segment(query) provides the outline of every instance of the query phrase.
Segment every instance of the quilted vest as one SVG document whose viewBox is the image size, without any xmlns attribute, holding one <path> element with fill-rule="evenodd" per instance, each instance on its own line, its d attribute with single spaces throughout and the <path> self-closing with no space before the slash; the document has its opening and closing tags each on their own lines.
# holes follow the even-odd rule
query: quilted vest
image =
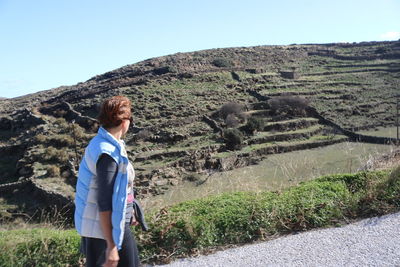
<svg viewBox="0 0 400 267">
<path fill-rule="evenodd" d="M 112 234 L 113 240 L 117 247 L 121 249 L 124 233 L 128 179 L 128 169 L 129 161 L 123 141 L 119 141 L 107 131 L 104 128 L 100 127 L 97 134 L 89 143 L 85 150 L 84 156 L 79 166 L 78 178 L 76 186 L 75 205 L 75 212 L 74 216 L 75 226 L 80 236 L 105 239 L 102 233 L 99 216 L 99 210 L 97 204 L 97 186 L 96 163 L 101 154 L 105 153 L 112 157 L 118 164 L 118 169 L 114 185 L 112 199 L 112 213 L 111 217 L 112 227 Z"/>
</svg>

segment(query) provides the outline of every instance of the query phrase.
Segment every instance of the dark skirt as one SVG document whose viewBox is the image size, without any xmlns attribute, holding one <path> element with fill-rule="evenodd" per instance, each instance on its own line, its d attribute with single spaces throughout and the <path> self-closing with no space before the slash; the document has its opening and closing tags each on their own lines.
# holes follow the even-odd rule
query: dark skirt
<svg viewBox="0 0 400 267">
<path fill-rule="evenodd" d="M 105 262 L 105 257 L 107 245 L 105 240 L 96 238 L 82 237 L 81 246 L 81 251 L 86 257 L 86 267 L 93 267 L 102 266 Z M 120 259 L 117 266 L 126 267 L 139 267 L 139 256 L 136 242 L 131 232 L 129 224 L 126 224 L 125 227 L 124 236 L 121 250 L 118 251 L 119 257 Z"/>
</svg>

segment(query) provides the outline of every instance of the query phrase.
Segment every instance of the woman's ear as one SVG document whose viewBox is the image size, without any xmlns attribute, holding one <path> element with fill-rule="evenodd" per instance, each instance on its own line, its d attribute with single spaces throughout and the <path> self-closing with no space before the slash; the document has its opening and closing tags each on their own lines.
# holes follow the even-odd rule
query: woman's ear
<svg viewBox="0 0 400 267">
<path fill-rule="evenodd" d="M 126 129 L 126 132 L 129 128 L 129 122 L 130 124 L 129 120 L 122 120 L 121 127 L 122 125 L 122 128 Z"/>
</svg>

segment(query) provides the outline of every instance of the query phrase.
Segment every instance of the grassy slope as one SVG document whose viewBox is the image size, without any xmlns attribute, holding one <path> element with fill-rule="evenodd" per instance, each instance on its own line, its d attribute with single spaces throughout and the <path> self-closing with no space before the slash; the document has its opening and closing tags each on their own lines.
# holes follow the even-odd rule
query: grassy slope
<svg viewBox="0 0 400 267">
<path fill-rule="evenodd" d="M 230 193 L 181 203 L 171 207 L 167 207 L 156 213 L 147 216 L 151 230 L 147 234 L 135 229 L 135 236 L 139 243 L 142 261 L 165 262 L 177 257 L 192 255 L 213 247 L 231 244 L 240 244 L 255 240 L 266 239 L 295 231 L 301 231 L 319 227 L 338 226 L 353 219 L 384 214 L 397 211 L 400 207 L 400 167 L 392 171 L 378 171 L 326 176 L 287 189 L 281 192 L 245 193 Z M 69 264 L 76 267 L 82 259 L 78 250 L 79 238 L 74 230 L 63 230 L 35 229 L 33 230 L 17 230 L 0 232 L 0 266 L 23 266 L 60 265 Z"/>
<path fill-rule="evenodd" d="M 389 59 L 377 51 L 382 48 L 389 54 L 399 51 L 399 42 L 349 45 L 304 45 L 269 47 L 218 49 L 164 57 L 143 62 L 114 71 L 119 74 L 107 79 L 104 75 L 76 86 L 81 94 L 93 87 L 109 88 L 108 91 L 88 96 L 66 98 L 76 110 L 90 116 L 96 116 L 95 107 L 103 98 L 116 94 L 125 94 L 133 101 L 136 124 L 141 127 L 154 127 L 153 135 L 178 133 L 187 136 L 184 140 L 171 144 L 149 140 L 145 142 L 137 143 L 132 141 L 132 134 L 126 136 L 133 160 L 145 153 L 161 154 L 168 151 L 193 151 L 213 145 L 223 146 L 221 139 L 205 122 L 201 121 L 201 116 L 217 111 L 225 102 L 234 101 L 249 105 L 259 102 L 246 91 L 255 89 L 260 95 L 275 96 L 288 93 L 297 94 L 309 98 L 312 105 L 327 117 L 347 128 L 393 124 L 394 104 L 393 94 L 398 90 L 399 71 L 399 59 Z M 28 164 L 34 164 L 36 177 L 52 188 L 60 187 L 63 194 L 73 194 L 73 179 L 69 176 L 63 177 L 62 172 L 68 168 L 67 160 L 74 156 L 70 125 L 52 116 L 43 116 L 49 127 L 34 127 L 27 130 L 33 133 L 27 141 L 28 147 L 25 155 Z M 150 70 L 161 66 L 172 66 L 178 68 L 178 73 L 167 73 L 163 75 L 150 75 L 143 84 L 129 83 L 130 71 L 135 68 Z M 283 146 L 317 141 L 331 138 L 327 136 L 311 135 L 309 139 L 300 138 L 295 140 L 278 142 L 267 142 L 243 147 L 242 151 L 251 152 L 261 148 L 277 145 Z M 169 156 L 162 159 L 148 160 L 134 163 L 139 175 L 149 173 L 156 168 L 162 167 L 181 159 L 174 156 Z M 6 131 L 0 131 L 0 144 L 18 143 L 25 139 L 26 135 L 19 136 Z M 339 59 L 326 55 L 312 55 L 306 53 L 317 50 L 330 51 L 339 56 L 369 56 L 369 59 Z M 220 57 L 231 59 L 235 69 L 218 68 L 209 63 Z M 290 69 L 295 66 L 301 77 L 297 80 L 283 79 L 278 71 Z M 7 156 L 6 162 L 12 162 L 13 167 L 0 161 L 0 173 L 5 174 L 17 171 L 14 157 Z M 81 134 L 78 140 L 78 154 L 82 153 L 90 134 L 78 127 Z M 59 166 L 61 175 L 54 177 L 47 171 L 53 166 Z M 18 175 L 0 176 L 1 183 L 17 180 Z M 232 152 L 227 151 L 212 155 L 216 158 L 232 155 Z M 255 74 L 244 70 L 248 68 L 260 68 L 262 72 Z M 183 119 L 197 117 L 194 122 L 183 123 Z M 178 77 L 182 73 L 192 73 L 192 77 Z M 239 76 L 239 80 L 233 78 L 232 69 Z M 262 132 L 266 136 L 282 132 Z M 1 211 L 7 211 L 7 204 L 0 207 Z M 34 135 L 43 137 L 41 139 L 31 139 Z M 309 128 L 304 128 L 297 131 L 309 131 Z M 264 117 L 266 122 L 270 122 L 270 117 Z M 29 99 L 21 103 L 27 105 Z M 288 117 L 283 120 L 297 119 Z"/>
</svg>

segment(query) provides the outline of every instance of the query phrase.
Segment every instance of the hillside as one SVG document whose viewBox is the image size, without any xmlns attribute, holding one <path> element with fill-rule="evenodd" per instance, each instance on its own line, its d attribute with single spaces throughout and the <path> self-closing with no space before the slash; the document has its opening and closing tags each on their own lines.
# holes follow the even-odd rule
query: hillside
<svg viewBox="0 0 400 267">
<path fill-rule="evenodd" d="M 135 125 L 126 138 L 129 152 L 137 173 L 136 185 L 142 197 L 158 194 L 179 183 L 184 179 L 195 179 L 197 173 L 220 171 L 256 163 L 266 155 L 326 145 L 347 140 L 358 139 L 362 141 L 385 142 L 389 140 L 363 138 L 352 135 L 355 130 L 394 125 L 395 121 L 395 95 L 399 93 L 400 63 L 400 42 L 367 42 L 350 44 L 319 44 L 216 49 L 176 54 L 147 60 L 96 76 L 85 82 L 10 99 L 0 99 L 0 149 L 2 156 L 0 160 L 0 208 L 1 220 L 8 220 L 19 216 L 34 215 L 38 207 L 45 207 L 50 203 L 59 207 L 71 205 L 76 177 L 75 167 L 85 146 L 97 128 L 95 118 L 99 104 L 108 96 L 123 94 L 132 100 Z M 220 132 L 229 124 L 218 112 L 223 105 L 233 101 L 243 106 L 240 115 L 234 118 L 233 128 L 242 129 L 251 117 L 263 121 L 263 127 L 255 134 L 245 135 L 242 147 L 234 151 L 227 149 Z M 309 100 L 309 106 L 295 112 L 290 109 L 274 109 L 268 100 L 294 96 Z"/>
</svg>

